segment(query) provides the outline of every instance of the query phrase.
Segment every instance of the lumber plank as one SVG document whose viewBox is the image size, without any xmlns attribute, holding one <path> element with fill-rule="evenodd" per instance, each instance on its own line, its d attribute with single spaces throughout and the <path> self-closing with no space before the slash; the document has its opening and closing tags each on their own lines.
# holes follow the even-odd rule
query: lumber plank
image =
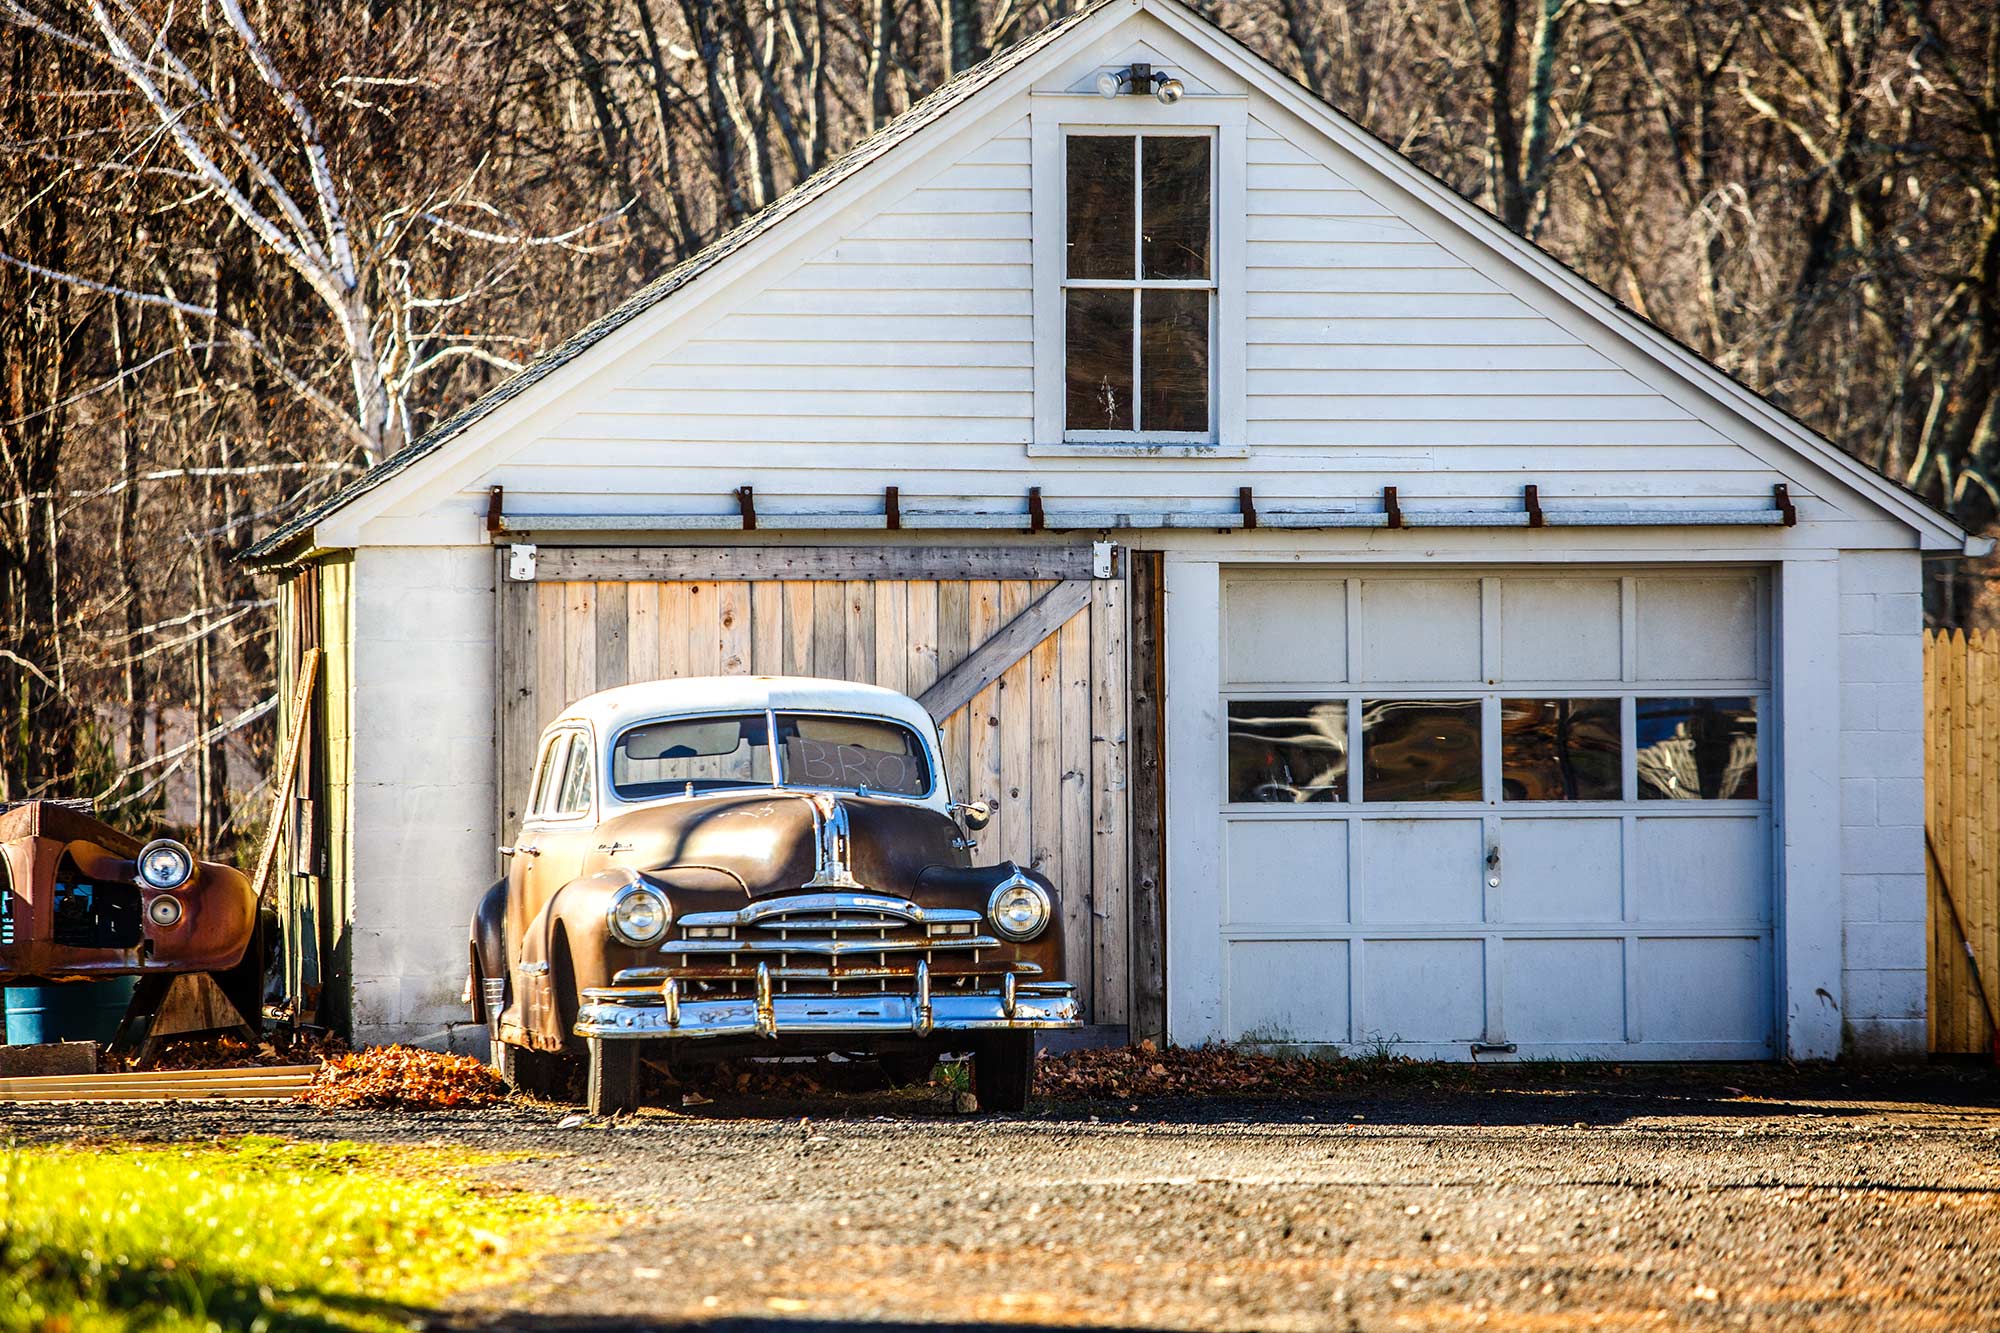
<svg viewBox="0 0 2000 1333">
<path fill-rule="evenodd" d="M 983 636 L 973 635 L 974 651 L 950 669 L 917 700 L 934 718 L 943 719 L 965 706 L 1063 623 L 1088 604 L 1094 579 L 1065 580 L 1041 598 Z M 996 587 L 993 581 L 975 581 L 974 589 Z"/>
<path fill-rule="evenodd" d="M 1129 596 L 1125 578 L 1098 580 L 1088 625 L 1092 656 L 1089 709 L 1089 763 L 1092 776 L 1091 849 L 1099 1007 L 1095 1021 L 1104 1024 L 1129 1024 L 1132 926 L 1128 765 L 1129 708 L 1128 617 Z"/>
<path fill-rule="evenodd" d="M 1131 967 L 1130 1032 L 1133 1040 L 1164 1041 L 1166 1017 L 1164 790 L 1164 640 L 1163 555 L 1155 551 L 1130 552 L 1132 586 L 1129 691 L 1131 837 L 1130 872 Z"/>
</svg>

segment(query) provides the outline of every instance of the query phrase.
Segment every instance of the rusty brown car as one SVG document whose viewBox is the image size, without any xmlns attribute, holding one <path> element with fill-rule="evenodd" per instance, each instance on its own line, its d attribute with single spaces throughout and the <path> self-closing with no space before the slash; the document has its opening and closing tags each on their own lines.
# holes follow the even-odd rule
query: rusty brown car
<svg viewBox="0 0 2000 1333">
<path fill-rule="evenodd" d="M 974 865 L 975 836 L 991 814 L 950 799 L 934 721 L 909 697 L 878 687 L 817 679 L 728 677 L 662 681 L 609 690 L 577 702 L 544 731 L 507 877 L 487 892 L 472 920 L 470 996 L 476 1020 L 488 1024 L 496 1067 L 516 1087 L 553 1089 L 568 1061 L 587 1061 L 588 1109 L 599 1115 L 634 1106 L 642 1055 L 673 1065 L 732 1056 L 840 1053 L 872 1057 L 900 1079 L 927 1073 L 943 1053 L 970 1053 L 974 1092 L 987 1110 L 1020 1110 L 1031 1085 L 1037 1031 L 1078 1027 L 1078 1004 L 1065 976 L 1058 890 L 1045 876 L 1009 863 Z"/>
<path fill-rule="evenodd" d="M 119 976 L 211 971 L 252 1024 L 257 1021 L 262 952 L 252 945 L 259 930 L 259 915 L 249 878 L 230 865 L 197 859 L 185 845 L 166 837 L 144 842 L 65 803 L 35 800 L 0 809 L 0 982 L 59 981 Z"/>
</svg>

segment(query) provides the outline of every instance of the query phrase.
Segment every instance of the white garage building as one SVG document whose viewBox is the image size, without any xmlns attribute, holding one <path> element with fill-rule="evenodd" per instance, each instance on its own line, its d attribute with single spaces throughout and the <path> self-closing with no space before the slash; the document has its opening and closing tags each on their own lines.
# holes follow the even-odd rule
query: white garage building
<svg viewBox="0 0 2000 1333">
<path fill-rule="evenodd" d="M 1000 806 L 986 851 L 1040 864 L 1067 886 L 1069 952 L 1101 1029 L 1456 1057 L 1749 1058 L 1921 1053 L 1925 1044 L 1919 562 L 1966 553 L 1966 533 L 1634 317 L 1172 0 L 1105 0 L 948 87 L 750 223 L 255 550 L 286 576 L 286 657 L 324 650 L 304 771 L 287 857 L 294 987 L 363 1039 L 482 1045 L 459 1003 L 466 919 L 511 836 L 535 730 L 573 696 L 630 679 L 715 672 L 807 672 L 883 682 L 922 697 L 944 721 L 954 790 Z"/>
</svg>

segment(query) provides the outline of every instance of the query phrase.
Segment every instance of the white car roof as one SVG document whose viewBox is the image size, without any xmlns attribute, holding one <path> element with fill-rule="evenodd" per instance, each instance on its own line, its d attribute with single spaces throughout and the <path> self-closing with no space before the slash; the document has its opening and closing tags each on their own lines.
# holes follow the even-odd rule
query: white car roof
<svg viewBox="0 0 2000 1333">
<path fill-rule="evenodd" d="M 778 710 L 856 713 L 891 718 L 908 724 L 926 736 L 935 736 L 935 723 L 928 713 L 909 696 L 883 687 L 848 681 L 806 677 L 768 676 L 711 676 L 676 678 L 630 684 L 589 695 L 568 706 L 551 726 L 580 721 L 589 723 L 607 738 L 632 723 L 663 716 Z"/>
</svg>

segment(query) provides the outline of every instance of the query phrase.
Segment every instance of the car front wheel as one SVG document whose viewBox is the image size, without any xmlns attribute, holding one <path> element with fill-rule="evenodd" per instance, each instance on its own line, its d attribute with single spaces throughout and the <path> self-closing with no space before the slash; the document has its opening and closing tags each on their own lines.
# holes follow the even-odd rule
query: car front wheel
<svg viewBox="0 0 2000 1333">
<path fill-rule="evenodd" d="M 1033 1032 L 995 1032 L 981 1034 L 975 1046 L 972 1073 L 973 1090 L 981 1110 L 993 1112 L 1019 1112 L 1025 1109 L 1033 1081 L 1035 1054 L 1035 1038 Z"/>
</svg>

